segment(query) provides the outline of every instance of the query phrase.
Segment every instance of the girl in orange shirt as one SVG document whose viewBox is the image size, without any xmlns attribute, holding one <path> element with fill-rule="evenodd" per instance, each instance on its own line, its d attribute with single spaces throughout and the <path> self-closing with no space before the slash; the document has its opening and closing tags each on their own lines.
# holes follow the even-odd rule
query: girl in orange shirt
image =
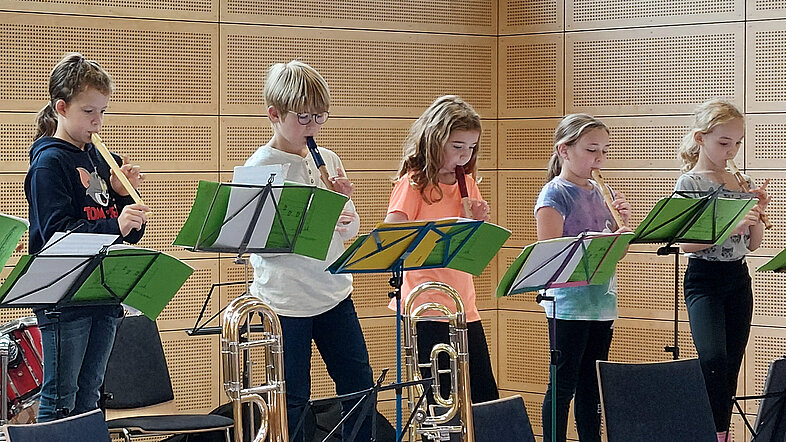
<svg viewBox="0 0 786 442">
<path fill-rule="evenodd" d="M 404 145 L 404 159 L 398 174 L 398 179 L 391 194 L 385 222 L 399 222 L 456 217 L 489 220 L 489 204 L 483 200 L 475 180 L 481 125 L 480 117 L 471 106 L 455 96 L 448 95 L 438 98 L 413 124 Z M 428 269 L 404 272 L 402 290 L 405 296 L 421 282 L 436 281 L 446 283 L 458 291 L 465 306 L 468 330 L 469 367 L 472 403 L 483 402 L 500 398 L 493 374 L 486 340 L 476 303 L 475 290 L 471 274 L 451 269 Z M 449 343 L 449 323 L 428 321 L 417 323 L 419 362 L 428 362 L 432 347 L 437 343 Z M 469 213 L 465 213 L 456 175 L 456 166 L 463 166 L 469 202 Z M 452 307 L 452 301 L 440 291 L 420 295 L 417 303 L 436 302 Z M 444 396 L 448 394 L 450 383 L 448 377 L 444 375 L 441 379 Z M 396 309 L 395 298 L 391 303 L 391 309 Z"/>
</svg>

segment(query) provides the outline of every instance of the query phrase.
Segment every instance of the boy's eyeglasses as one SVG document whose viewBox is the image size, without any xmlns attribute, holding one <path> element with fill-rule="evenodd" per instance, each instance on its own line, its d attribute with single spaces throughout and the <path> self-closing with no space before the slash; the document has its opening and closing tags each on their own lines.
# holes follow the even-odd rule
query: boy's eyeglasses
<svg viewBox="0 0 786 442">
<path fill-rule="evenodd" d="M 319 125 L 324 124 L 328 120 L 329 116 L 329 112 L 324 112 L 315 114 L 305 113 L 299 113 L 292 111 L 287 111 L 296 115 L 298 120 L 299 124 L 304 125 L 308 125 L 312 120 Z"/>
</svg>

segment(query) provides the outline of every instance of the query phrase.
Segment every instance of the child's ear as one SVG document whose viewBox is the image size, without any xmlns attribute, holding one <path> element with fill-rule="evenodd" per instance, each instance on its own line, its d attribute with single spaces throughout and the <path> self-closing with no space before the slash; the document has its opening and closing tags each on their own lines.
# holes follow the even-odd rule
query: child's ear
<svg viewBox="0 0 786 442">
<path fill-rule="evenodd" d="M 271 122 L 277 123 L 281 121 L 281 113 L 273 106 L 268 106 L 267 110 L 267 114 Z"/>
<path fill-rule="evenodd" d="M 703 144 L 703 135 L 705 135 L 701 132 L 698 131 L 694 133 L 694 140 L 697 145 L 702 146 Z"/>
<path fill-rule="evenodd" d="M 66 110 L 67 104 L 63 99 L 59 99 L 55 101 L 54 108 L 56 114 L 60 115 L 64 115 Z"/>
<path fill-rule="evenodd" d="M 561 158 L 565 158 L 567 155 L 568 146 L 564 143 L 561 144 L 557 146 L 557 151 L 559 155 Z"/>
</svg>

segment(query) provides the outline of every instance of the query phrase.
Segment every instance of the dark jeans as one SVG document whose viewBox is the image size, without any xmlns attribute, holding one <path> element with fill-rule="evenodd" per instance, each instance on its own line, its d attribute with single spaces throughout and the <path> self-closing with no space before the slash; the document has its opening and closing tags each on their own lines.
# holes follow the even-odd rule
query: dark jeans
<svg viewBox="0 0 786 442">
<path fill-rule="evenodd" d="M 282 326 L 288 422 L 291 434 L 299 419 L 304 407 L 310 399 L 311 387 L 310 379 L 312 340 L 314 341 L 336 386 L 336 392 L 340 395 L 371 388 L 373 383 L 367 348 L 352 300 L 348 297 L 329 311 L 313 317 L 279 317 Z M 371 440 L 371 414 L 365 420 L 355 440 L 359 442 Z M 348 441 L 358 415 L 356 411 L 343 427 L 343 439 Z M 350 410 L 357 401 L 348 401 L 342 404 L 344 413 Z M 304 441 L 304 435 L 302 430 L 293 441 Z"/>
<path fill-rule="evenodd" d="M 118 319 L 122 316 L 122 306 L 114 306 L 64 309 L 58 319 L 40 326 L 43 352 L 43 378 L 38 415 L 38 422 L 46 422 L 71 415 L 75 415 L 96 409 L 100 390 L 113 344 Z"/>
<path fill-rule="evenodd" d="M 689 259 L 684 281 L 684 290 L 691 331 L 701 365 L 717 431 L 725 431 L 729 429 L 732 406 L 732 397 L 736 392 L 737 380 L 750 331 L 753 306 L 753 298 L 749 273 L 744 259 L 732 262 L 719 262 L 696 259 Z"/>
<path fill-rule="evenodd" d="M 479 403 L 499 399 L 499 395 L 492 369 L 487 343 L 481 321 L 467 323 L 467 331 L 470 383 L 471 399 L 473 403 Z M 449 343 L 449 326 L 447 322 L 426 321 L 417 323 L 418 343 L 418 356 L 421 363 L 429 363 L 431 350 L 436 343 Z M 450 380 L 449 375 L 445 374 L 440 377 L 442 396 L 448 397 L 450 389 Z M 442 354 L 439 359 L 440 370 L 449 368 L 448 355 Z M 422 376 L 431 377 L 430 370 L 422 370 Z"/>
<path fill-rule="evenodd" d="M 556 441 L 562 442 L 566 440 L 567 425 L 570 403 L 575 393 L 574 415 L 580 442 L 600 442 L 600 417 L 599 408 L 600 402 L 596 371 L 596 360 L 607 360 L 613 332 L 613 321 L 560 320 L 556 319 L 556 349 L 560 353 L 557 361 L 556 380 L 556 393 L 557 397 L 556 410 Z M 544 441 L 552 441 L 552 384 L 550 380 L 543 402 L 542 415 Z M 554 343 L 553 330 L 553 319 L 548 319 L 550 340 Z"/>
</svg>

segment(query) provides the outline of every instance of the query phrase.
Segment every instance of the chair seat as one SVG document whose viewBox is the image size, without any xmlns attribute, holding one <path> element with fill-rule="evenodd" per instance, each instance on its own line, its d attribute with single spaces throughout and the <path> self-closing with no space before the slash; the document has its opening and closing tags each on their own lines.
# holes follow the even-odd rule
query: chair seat
<svg viewBox="0 0 786 442">
<path fill-rule="evenodd" d="M 234 426 L 234 420 L 225 416 L 215 415 L 184 415 L 145 416 L 141 417 L 124 418 L 114 419 L 106 422 L 110 430 L 115 430 L 123 428 L 149 433 L 159 433 L 190 432 L 220 430 Z"/>
</svg>

